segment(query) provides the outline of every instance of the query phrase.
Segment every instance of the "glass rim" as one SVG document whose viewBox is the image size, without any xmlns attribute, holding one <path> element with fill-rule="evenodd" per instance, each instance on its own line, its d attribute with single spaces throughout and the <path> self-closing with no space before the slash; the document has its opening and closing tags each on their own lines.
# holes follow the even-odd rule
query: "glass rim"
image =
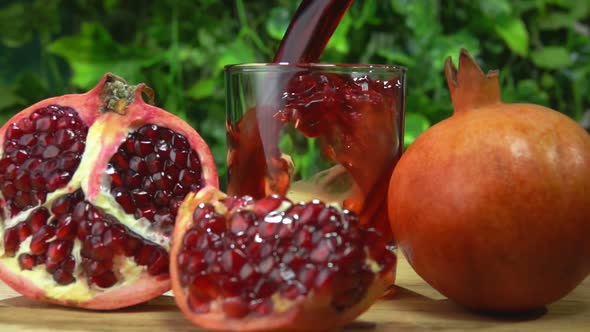
<svg viewBox="0 0 590 332">
<path fill-rule="evenodd" d="M 224 66 L 224 71 L 228 73 L 241 72 L 276 72 L 287 69 L 293 70 L 296 69 L 303 70 L 307 69 L 316 70 L 352 71 L 373 72 L 391 72 L 404 73 L 408 70 L 406 67 L 398 65 L 374 64 L 339 63 L 286 63 L 252 63 L 230 64 Z"/>
</svg>

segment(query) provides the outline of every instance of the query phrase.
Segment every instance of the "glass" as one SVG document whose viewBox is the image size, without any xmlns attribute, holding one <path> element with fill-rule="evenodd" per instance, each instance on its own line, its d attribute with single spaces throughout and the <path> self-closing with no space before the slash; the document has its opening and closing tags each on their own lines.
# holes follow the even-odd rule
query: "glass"
<svg viewBox="0 0 590 332">
<path fill-rule="evenodd" d="M 300 64 L 242 64 L 225 67 L 228 153 L 228 193 L 234 195 L 250 195 L 257 199 L 270 194 L 286 195 L 295 202 L 317 198 L 327 202 L 335 202 L 360 215 L 362 221 L 388 228 L 386 199 L 390 176 L 403 148 L 403 128 L 405 89 L 405 68 L 381 65 Z"/>
</svg>

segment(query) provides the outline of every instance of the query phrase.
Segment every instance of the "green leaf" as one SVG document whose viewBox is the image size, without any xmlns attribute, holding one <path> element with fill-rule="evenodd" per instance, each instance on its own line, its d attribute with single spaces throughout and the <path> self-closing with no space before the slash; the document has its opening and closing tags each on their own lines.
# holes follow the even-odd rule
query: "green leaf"
<svg viewBox="0 0 590 332">
<path fill-rule="evenodd" d="M 548 46 L 541 49 L 533 51 L 531 54 L 531 59 L 535 65 L 547 69 L 559 69 L 567 67 L 572 64 L 572 59 L 567 49 L 563 47 L 553 46 Z"/>
<path fill-rule="evenodd" d="M 543 30 L 555 30 L 565 28 L 569 29 L 574 27 L 576 23 L 576 19 L 574 17 L 567 14 L 556 12 L 551 12 L 546 15 L 543 19 L 539 20 L 539 28 Z"/>
<path fill-rule="evenodd" d="M 348 53 L 349 49 L 348 37 L 348 33 L 351 27 L 352 19 L 348 16 L 345 15 L 331 37 L 325 49 L 331 49 L 336 51 L 340 53 Z"/>
<path fill-rule="evenodd" d="M 512 51 L 522 56 L 526 56 L 528 53 L 529 45 L 529 35 L 525 25 L 521 18 L 508 16 L 497 16 L 494 21 L 494 30 L 504 41 Z"/>
<path fill-rule="evenodd" d="M 512 12 L 512 8 L 511 3 L 507 0 L 496 0 L 492 1 L 486 0 L 478 0 L 477 2 L 480 9 L 485 16 L 492 18 L 494 18 L 500 15 L 510 15 Z"/>
<path fill-rule="evenodd" d="M 72 83 L 76 86 L 83 89 L 90 89 L 106 72 L 112 72 L 132 82 L 136 82 L 142 80 L 140 69 L 155 62 L 155 58 L 150 58 L 145 50 L 122 46 L 114 42 L 106 29 L 100 25 L 92 23 L 83 23 L 80 35 L 69 36 L 58 39 L 48 46 L 48 51 L 66 59 L 72 68 L 73 72 Z"/>
<path fill-rule="evenodd" d="M 417 137 L 427 129 L 430 127 L 430 123 L 427 118 L 423 115 L 419 113 L 407 112 L 405 118 L 404 141 L 404 145 L 407 146 L 414 142 Z"/>
<path fill-rule="evenodd" d="M 0 110 L 7 109 L 16 105 L 21 105 L 26 101 L 19 96 L 13 91 L 11 90 L 10 86 L 0 84 Z M 12 112 L 7 112 L 5 113 L 10 113 L 9 116 L 12 116 Z M 1 113 L 4 115 L 5 111 Z M 3 120 L 0 125 L 4 123 Z"/>
<path fill-rule="evenodd" d="M 288 27 L 291 13 L 284 7 L 274 7 L 270 12 L 266 21 L 265 26 L 267 33 L 273 38 L 277 40 L 281 40 Z"/>
<path fill-rule="evenodd" d="M 28 18 L 24 4 L 20 3 L 15 3 L 1 9 L 0 12 L 0 31 L 3 31 L 0 35 L 0 41 L 8 47 L 16 48 L 21 46 L 31 39 L 33 28 L 27 24 Z"/>
<path fill-rule="evenodd" d="M 212 96 L 217 89 L 218 85 L 218 81 L 214 79 L 202 79 L 193 85 L 186 91 L 186 95 L 194 99 L 201 99 L 206 98 Z"/>
<path fill-rule="evenodd" d="M 221 71 L 224 66 L 231 64 L 236 64 L 254 62 L 256 59 L 256 55 L 252 47 L 241 39 L 236 39 L 236 40 L 222 47 L 221 54 L 219 58 L 216 63 L 215 67 L 217 71 Z"/>
</svg>

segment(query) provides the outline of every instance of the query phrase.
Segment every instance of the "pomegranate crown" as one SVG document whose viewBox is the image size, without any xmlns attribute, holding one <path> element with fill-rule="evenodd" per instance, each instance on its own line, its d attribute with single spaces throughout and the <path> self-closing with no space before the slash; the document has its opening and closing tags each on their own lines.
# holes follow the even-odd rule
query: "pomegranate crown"
<svg viewBox="0 0 590 332">
<path fill-rule="evenodd" d="M 499 70 L 490 70 L 486 75 L 470 55 L 466 49 L 462 48 L 460 52 L 459 61 L 459 70 L 455 67 L 450 56 L 445 60 L 445 73 L 455 113 L 467 110 L 476 109 L 483 106 L 497 103 L 501 103 L 501 95 L 499 82 L 498 78 L 499 74 Z"/>
</svg>

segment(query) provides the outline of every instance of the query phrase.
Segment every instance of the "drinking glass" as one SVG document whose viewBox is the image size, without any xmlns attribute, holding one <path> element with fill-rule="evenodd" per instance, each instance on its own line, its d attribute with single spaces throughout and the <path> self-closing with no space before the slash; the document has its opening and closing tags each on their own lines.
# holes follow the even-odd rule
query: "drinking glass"
<svg viewBox="0 0 590 332">
<path fill-rule="evenodd" d="M 225 68 L 228 153 L 228 193 L 234 195 L 248 195 L 258 198 L 271 194 L 285 195 L 294 201 L 318 199 L 328 203 L 334 203 L 359 214 L 362 223 L 370 223 L 379 229 L 389 229 L 387 214 L 387 191 L 392 171 L 402 152 L 405 96 L 405 67 L 381 65 L 263 63 L 230 65 Z"/>
</svg>

